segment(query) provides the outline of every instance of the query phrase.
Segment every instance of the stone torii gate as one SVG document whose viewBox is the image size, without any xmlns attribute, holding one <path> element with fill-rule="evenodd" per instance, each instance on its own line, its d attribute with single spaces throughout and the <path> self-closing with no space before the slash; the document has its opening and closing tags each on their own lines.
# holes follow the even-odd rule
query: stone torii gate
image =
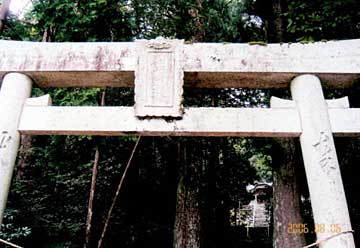
<svg viewBox="0 0 360 248">
<path fill-rule="evenodd" d="M 328 233 L 317 233 L 318 240 L 328 239 L 320 244 L 320 248 L 351 248 L 355 247 L 345 195 L 332 134 L 341 136 L 358 135 L 360 131 L 360 109 L 349 108 L 347 97 L 336 100 L 324 100 L 322 86 L 341 88 L 350 86 L 360 80 L 360 40 L 335 41 L 306 44 L 272 44 L 265 46 L 242 44 L 185 44 L 181 41 L 158 38 L 150 41 L 141 40 L 131 43 L 43 43 L 0 41 L 0 75 L 3 79 L 0 95 L 0 220 L 2 219 L 18 148 L 20 134 L 37 135 L 121 135 L 134 134 L 156 136 L 170 135 L 177 136 L 250 136 L 273 137 L 300 137 L 315 224 L 323 224 L 327 230 L 333 225 L 340 226 L 339 234 L 329 237 Z M 271 108 L 183 108 L 181 104 L 183 87 L 213 87 L 290 88 L 294 100 L 271 99 Z M 131 87 L 135 87 L 135 107 L 53 107 L 49 96 L 30 98 L 32 82 L 44 87 Z"/>
</svg>

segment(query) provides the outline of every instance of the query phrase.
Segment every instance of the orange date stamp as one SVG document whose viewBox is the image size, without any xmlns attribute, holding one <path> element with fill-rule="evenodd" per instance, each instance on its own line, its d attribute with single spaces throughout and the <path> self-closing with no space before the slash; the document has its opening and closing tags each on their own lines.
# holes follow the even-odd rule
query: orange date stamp
<svg viewBox="0 0 360 248">
<path fill-rule="evenodd" d="M 338 234 L 342 232 L 341 225 L 339 224 L 315 224 L 313 228 L 312 226 L 311 229 L 308 224 L 304 223 L 289 223 L 287 228 L 287 232 L 290 234 L 305 234 L 310 233 L 325 234 Z"/>
</svg>

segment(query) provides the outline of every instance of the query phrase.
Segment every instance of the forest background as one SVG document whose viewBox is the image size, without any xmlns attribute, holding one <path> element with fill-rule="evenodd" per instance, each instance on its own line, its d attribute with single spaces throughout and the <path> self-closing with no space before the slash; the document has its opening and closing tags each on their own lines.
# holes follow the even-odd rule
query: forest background
<svg viewBox="0 0 360 248">
<path fill-rule="evenodd" d="M 283 220 L 313 225 L 307 187 L 297 139 L 211 138 L 142 137 L 136 150 L 102 243 L 103 247 L 255 247 L 300 247 L 315 240 L 314 235 L 305 236 L 286 233 L 287 222 L 271 230 L 275 238 L 268 240 L 248 237 L 238 228 L 234 228 L 231 210 L 239 208 L 239 203 L 247 204 L 252 197 L 246 189 L 247 185 L 257 182 L 272 183 L 274 194 L 269 210 L 274 210 L 272 221 L 279 224 Z M 20 16 L 8 11 L 9 0 L 3 0 L 0 12 L 0 39 L 45 42 L 91 42 L 98 41 L 109 42 L 130 41 L 162 37 L 183 39 L 188 43 L 200 42 L 243 43 L 262 45 L 269 43 L 303 43 L 360 38 L 360 3 L 355 0 L 316 0 L 310 1 L 288 0 L 63 0 L 33 0 L 27 11 Z M 4 221 L 0 233 L 0 238 L 28 247 L 97 247 L 106 217 L 137 137 L 43 136 L 22 136 L 21 146 L 13 179 Z M 208 89 L 184 88 L 184 106 L 242 107 L 269 107 L 269 97 L 273 95 L 290 99 L 288 90 Z M 134 102 L 134 89 L 122 88 L 93 88 L 89 89 L 69 88 L 46 89 L 34 87 L 33 96 L 50 94 L 55 106 L 132 106 Z M 336 144 L 356 242 L 360 246 L 360 207 L 358 171 L 360 155 L 360 138 L 337 138 Z M 326 98 L 349 95 L 351 107 L 359 107 L 360 103 L 358 84 L 354 88 L 341 90 L 325 90 Z M 88 217 L 90 188 L 95 189 L 91 229 Z M 92 177 L 96 179 L 96 184 L 91 186 Z M 94 169 L 98 173 L 93 177 Z"/>
</svg>

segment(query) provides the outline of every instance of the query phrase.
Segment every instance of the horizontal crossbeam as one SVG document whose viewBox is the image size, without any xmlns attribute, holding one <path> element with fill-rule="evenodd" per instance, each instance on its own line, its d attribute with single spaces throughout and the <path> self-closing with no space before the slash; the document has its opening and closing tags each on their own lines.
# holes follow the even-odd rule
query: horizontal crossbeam
<svg viewBox="0 0 360 248">
<path fill-rule="evenodd" d="M 181 120 L 148 119 L 142 120 L 135 117 L 134 107 L 56 107 L 26 106 L 23 111 L 19 127 L 19 131 L 23 134 L 40 135 L 117 135 L 139 134 L 150 136 L 228 136 L 289 137 L 299 137 L 302 131 L 297 110 L 286 108 L 267 109 L 263 108 L 187 108 Z M 335 135 L 344 136 L 359 135 L 360 131 L 360 109 L 329 109 L 330 120 L 332 129 Z"/>
<path fill-rule="evenodd" d="M 318 76 L 325 87 L 336 87 L 341 88 L 350 86 L 360 78 L 360 40 L 355 40 L 320 42 L 305 44 L 273 44 L 265 45 L 200 43 L 184 45 L 183 63 L 185 87 L 229 87 L 275 88 L 288 87 L 291 79 L 300 74 L 314 74 Z M 131 42 L 115 43 L 48 43 L 32 42 L 0 41 L 0 77 L 9 72 L 20 72 L 29 75 L 39 86 L 48 87 L 84 87 L 95 86 L 134 87 L 134 71 L 136 66 L 137 56 L 135 43 Z"/>
</svg>

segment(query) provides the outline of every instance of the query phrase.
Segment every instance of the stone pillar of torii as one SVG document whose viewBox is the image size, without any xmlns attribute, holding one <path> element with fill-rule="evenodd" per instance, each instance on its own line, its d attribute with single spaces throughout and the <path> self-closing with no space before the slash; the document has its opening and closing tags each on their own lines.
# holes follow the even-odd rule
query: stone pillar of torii
<svg viewBox="0 0 360 248">
<path fill-rule="evenodd" d="M 43 43 L 0 41 L 0 74 L 3 78 L 0 94 L 0 223 L 3 216 L 19 144 L 20 134 L 39 135 L 120 135 L 135 134 L 155 136 L 171 135 L 178 136 L 229 136 L 300 137 L 301 146 L 309 189 L 315 225 L 320 225 L 326 230 L 316 233 L 320 248 L 355 248 L 347 204 L 334 143 L 333 135 L 358 135 L 360 131 L 360 109 L 349 108 L 348 99 L 324 100 L 322 85 L 341 88 L 351 86 L 360 80 L 360 40 L 337 41 L 306 44 L 272 44 L 265 46 L 242 44 L 213 44 L 201 43 L 184 45 L 183 41 L 159 38 L 151 41 L 140 40 L 132 43 Z M 271 99 L 271 108 L 183 108 L 182 103 L 183 87 L 251 87 L 255 88 L 290 87 L 293 100 Z M 29 98 L 33 81 L 38 86 L 55 87 L 91 87 L 96 86 L 133 87 L 135 81 L 135 107 L 52 107 L 50 97 Z"/>
</svg>

